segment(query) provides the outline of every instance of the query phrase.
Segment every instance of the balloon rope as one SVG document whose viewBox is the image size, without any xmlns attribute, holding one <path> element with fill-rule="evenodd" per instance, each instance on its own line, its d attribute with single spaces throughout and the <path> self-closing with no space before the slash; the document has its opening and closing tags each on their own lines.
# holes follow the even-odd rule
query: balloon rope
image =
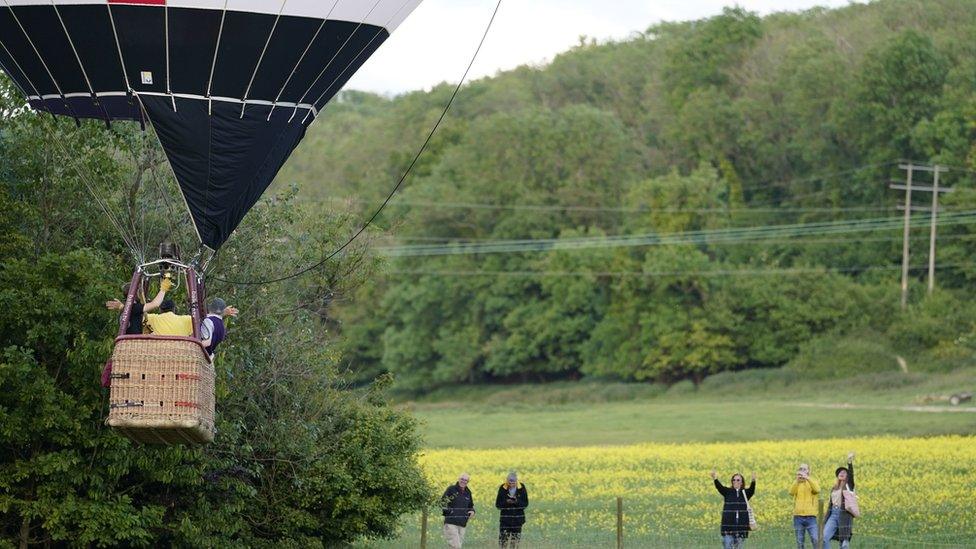
<svg viewBox="0 0 976 549">
<path fill-rule="evenodd" d="M 52 139 L 60 150 L 66 163 L 72 167 L 82 180 L 88 191 L 103 211 L 110 222 L 116 229 L 129 249 L 137 263 L 141 263 L 144 258 L 143 252 L 134 241 L 135 235 L 130 238 L 129 234 L 123 229 L 123 223 L 116 217 L 103 199 L 96 193 L 93 181 L 91 181 L 85 171 L 78 166 L 79 162 L 71 156 L 63 144 L 60 139 Z"/>
<path fill-rule="evenodd" d="M 240 281 L 228 280 L 214 276 L 210 278 L 225 283 L 239 285 L 259 285 L 276 283 L 301 276 L 320 267 L 343 251 L 363 233 L 373 223 L 399 190 L 429 144 L 434 134 L 446 116 L 466 79 L 487 37 L 500 7 L 501 0 L 498 0 L 478 45 L 462 76 L 445 107 L 413 159 L 386 198 L 368 220 L 343 244 L 317 262 L 304 268 L 284 276 L 262 280 Z"/>
</svg>

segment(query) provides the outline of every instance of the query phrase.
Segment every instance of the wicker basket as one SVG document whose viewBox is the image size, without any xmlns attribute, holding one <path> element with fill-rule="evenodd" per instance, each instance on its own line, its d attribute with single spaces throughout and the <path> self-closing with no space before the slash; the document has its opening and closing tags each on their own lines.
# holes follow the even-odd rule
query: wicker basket
<svg viewBox="0 0 976 549">
<path fill-rule="evenodd" d="M 105 423 L 137 442 L 153 444 L 206 443 L 212 442 L 214 437 L 214 370 L 206 352 L 199 341 L 191 338 L 142 335 L 131 335 L 117 337 L 112 357 L 112 381 L 110 393 L 110 411 Z"/>
</svg>

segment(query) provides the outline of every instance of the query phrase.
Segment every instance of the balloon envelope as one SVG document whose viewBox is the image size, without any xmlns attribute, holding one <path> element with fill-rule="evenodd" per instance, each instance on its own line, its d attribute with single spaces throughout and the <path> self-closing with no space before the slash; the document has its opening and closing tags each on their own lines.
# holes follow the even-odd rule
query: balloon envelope
<svg viewBox="0 0 976 549">
<path fill-rule="evenodd" d="M 0 10 L 0 64 L 35 109 L 69 117 L 114 120 L 148 120 L 153 125 L 172 166 L 201 243 L 216 251 L 268 186 L 320 111 L 421 0 L 7 0 Z"/>
</svg>

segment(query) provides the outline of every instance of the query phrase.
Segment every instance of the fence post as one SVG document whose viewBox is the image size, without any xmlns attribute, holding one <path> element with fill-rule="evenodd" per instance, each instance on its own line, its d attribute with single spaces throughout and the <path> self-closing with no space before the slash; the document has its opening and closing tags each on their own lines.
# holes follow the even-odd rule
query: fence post
<svg viewBox="0 0 976 549">
<path fill-rule="evenodd" d="M 623 508 L 622 497 L 617 497 L 617 517 L 616 540 L 616 545 L 617 549 L 622 549 L 623 545 Z"/>
<path fill-rule="evenodd" d="M 818 526 L 818 536 L 817 549 L 822 549 L 824 542 L 823 538 L 824 524 L 824 503 L 823 499 L 818 498 L 818 518 L 817 522 Z"/>
<path fill-rule="evenodd" d="M 425 506 L 422 512 L 421 523 L 421 528 L 420 549 L 426 549 L 427 545 L 427 529 L 428 511 Z"/>
</svg>

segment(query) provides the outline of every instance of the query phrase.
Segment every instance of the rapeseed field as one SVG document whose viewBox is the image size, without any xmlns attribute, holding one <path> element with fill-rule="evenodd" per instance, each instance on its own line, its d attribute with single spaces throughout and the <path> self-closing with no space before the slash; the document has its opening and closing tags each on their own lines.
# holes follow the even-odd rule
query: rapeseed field
<svg viewBox="0 0 976 549">
<path fill-rule="evenodd" d="M 426 451 L 420 458 L 431 482 L 441 491 L 455 480 L 460 472 L 469 472 L 477 513 L 468 528 L 468 547 L 488 547 L 495 543 L 498 520 L 493 498 L 509 470 L 517 470 L 530 495 L 523 547 L 614 546 L 616 539 L 616 498 L 622 497 L 624 542 L 629 547 L 720 546 L 718 531 L 721 501 L 708 473 L 714 467 L 725 485 L 735 471 L 749 479 L 753 471 L 758 477 L 756 494 L 752 501 L 761 528 L 749 538 L 749 547 L 786 547 L 792 545 L 792 502 L 787 492 L 799 463 L 807 462 L 826 494 L 836 467 L 844 465 L 848 451 L 855 451 L 856 488 L 864 516 L 856 521 L 854 542 L 859 547 L 976 546 L 976 438 L 950 436 L 929 438 L 864 438 L 712 444 L 637 444 L 625 446 L 551 447 L 478 450 L 444 449 Z M 428 532 L 431 548 L 443 545 L 439 509 L 430 509 Z M 420 516 L 406 522 L 399 543 L 416 546 L 420 538 Z"/>
</svg>

